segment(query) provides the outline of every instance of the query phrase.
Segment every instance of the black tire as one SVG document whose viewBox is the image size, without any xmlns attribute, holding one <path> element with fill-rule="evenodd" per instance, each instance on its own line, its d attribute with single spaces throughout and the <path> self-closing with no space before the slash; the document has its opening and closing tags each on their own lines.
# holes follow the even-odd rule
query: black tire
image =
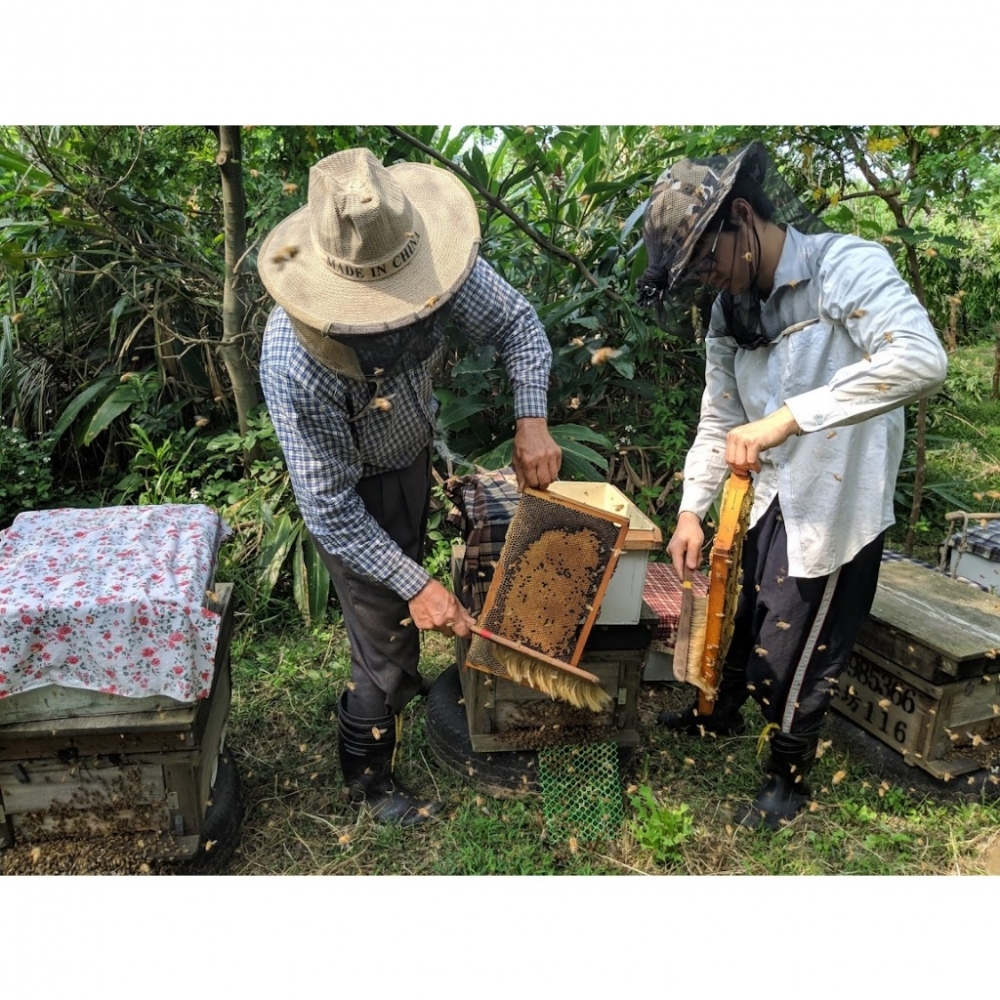
<svg viewBox="0 0 1000 1000">
<path fill-rule="evenodd" d="M 838 750 L 847 752 L 849 756 L 863 761 L 877 782 L 884 781 L 919 798 L 928 797 L 936 801 L 975 801 L 984 797 L 992 799 L 1000 798 L 1000 776 L 988 769 L 980 769 L 947 781 L 938 779 L 920 767 L 908 764 L 902 754 L 839 713 L 831 710 L 826 719 L 826 738 L 831 739 Z"/>
<path fill-rule="evenodd" d="M 441 766 L 495 798 L 520 797 L 539 793 L 537 754 L 533 752 L 513 751 L 478 753 L 472 749 L 458 666 L 452 663 L 435 681 L 428 696 L 426 706 L 426 736 L 432 753 Z"/>
<path fill-rule="evenodd" d="M 229 748 L 225 746 L 219 755 L 216 777 L 210 793 L 211 802 L 202 823 L 200 844 L 197 853 L 178 865 L 177 874 L 219 874 L 231 858 L 236 847 L 245 811 L 245 806 L 238 767 Z"/>
</svg>

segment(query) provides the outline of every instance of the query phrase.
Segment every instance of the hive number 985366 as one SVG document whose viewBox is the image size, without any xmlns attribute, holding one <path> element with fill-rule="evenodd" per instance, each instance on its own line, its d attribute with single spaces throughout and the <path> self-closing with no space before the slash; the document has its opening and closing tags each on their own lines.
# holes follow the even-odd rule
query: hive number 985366
<svg viewBox="0 0 1000 1000">
<path fill-rule="evenodd" d="M 852 656 L 844 673 L 875 694 L 877 699 L 888 699 L 892 707 L 907 715 L 912 715 L 915 710 L 915 691 L 903 685 L 888 672 L 860 657 Z M 863 700 L 864 706 L 864 720 L 868 725 L 893 738 L 898 743 L 905 744 L 907 736 L 907 723 L 905 719 L 891 719 L 889 710 L 867 698 Z M 841 687 L 839 695 L 853 714 L 857 714 L 862 707 L 862 700 L 854 691 L 853 687 L 849 685 L 846 689 Z"/>
</svg>

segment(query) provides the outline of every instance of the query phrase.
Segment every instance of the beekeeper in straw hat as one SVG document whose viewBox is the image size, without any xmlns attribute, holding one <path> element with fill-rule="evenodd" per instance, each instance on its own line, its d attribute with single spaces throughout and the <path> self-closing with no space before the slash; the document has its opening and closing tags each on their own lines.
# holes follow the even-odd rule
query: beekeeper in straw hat
<svg viewBox="0 0 1000 1000">
<path fill-rule="evenodd" d="M 453 322 L 474 343 L 495 344 L 513 384 L 515 431 L 513 462 L 519 485 L 545 489 L 558 476 L 562 455 L 547 428 L 547 397 L 551 352 L 544 330 L 530 304 L 479 257 L 480 234 L 477 208 L 461 181 L 445 169 L 409 162 L 385 167 L 368 149 L 347 149 L 322 159 L 310 169 L 307 204 L 281 222 L 268 236 L 259 253 L 259 274 L 275 302 L 264 333 L 260 369 L 263 393 L 284 454 L 299 509 L 332 577 L 351 646 L 351 681 L 338 706 L 339 758 L 352 804 L 367 806 L 377 821 L 408 825 L 421 822 L 442 808 L 411 793 L 392 772 L 397 715 L 423 687 L 418 667 L 420 629 L 467 637 L 473 619 L 447 588 L 431 577 L 421 564 L 431 482 L 431 448 L 437 410 L 432 388 L 446 356 L 446 326 Z"/>
<path fill-rule="evenodd" d="M 678 572 L 699 567 L 705 534 L 701 523 L 731 470 L 754 476 L 754 505 L 743 549 L 743 580 L 733 636 L 712 714 L 699 717 L 696 709 L 660 715 L 660 724 L 690 734 L 724 735 L 744 730 L 740 709 L 751 693 L 760 706 L 771 744 L 765 783 L 739 818 L 744 825 L 774 828 L 793 818 L 811 799 L 804 779 L 815 758 L 819 731 L 832 694 L 875 595 L 885 531 L 894 521 L 894 488 L 904 446 L 904 405 L 938 389 L 946 376 L 946 356 L 927 314 L 881 245 L 827 230 L 795 197 L 762 145 L 754 143 L 730 156 L 680 160 L 665 170 L 650 193 L 643 231 L 650 266 L 639 282 L 639 302 L 666 318 L 672 291 L 684 282 L 703 283 L 717 290 L 705 343 L 705 389 L 696 437 L 686 459 L 678 525 L 667 547 Z"/>
</svg>

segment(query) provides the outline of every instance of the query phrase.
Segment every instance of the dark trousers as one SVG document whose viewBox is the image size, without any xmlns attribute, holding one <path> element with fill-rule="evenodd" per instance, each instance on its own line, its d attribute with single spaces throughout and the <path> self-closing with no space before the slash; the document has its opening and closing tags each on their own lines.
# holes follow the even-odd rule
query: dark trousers
<svg viewBox="0 0 1000 1000">
<path fill-rule="evenodd" d="M 734 668 L 744 667 L 748 690 L 761 707 L 764 718 L 789 734 L 818 731 L 839 677 L 847 662 L 858 634 L 870 610 L 876 590 L 884 541 L 884 533 L 868 544 L 849 562 L 829 576 L 805 579 L 788 576 L 787 537 L 778 498 L 745 538 L 743 552 L 743 581 L 732 640 L 726 660 Z"/>
<path fill-rule="evenodd" d="M 351 686 L 348 690 L 346 708 L 353 716 L 370 718 L 398 712 L 415 696 L 420 687 L 418 668 L 420 649 L 420 631 L 413 625 L 400 625 L 409 615 L 408 602 L 391 590 L 347 568 L 341 561 L 317 543 L 317 547 L 330 574 L 339 602 L 351 649 Z M 431 478 L 430 452 L 428 448 L 408 469 L 386 472 L 359 480 L 356 488 L 370 514 L 409 557 L 422 564 L 429 505 Z"/>
</svg>

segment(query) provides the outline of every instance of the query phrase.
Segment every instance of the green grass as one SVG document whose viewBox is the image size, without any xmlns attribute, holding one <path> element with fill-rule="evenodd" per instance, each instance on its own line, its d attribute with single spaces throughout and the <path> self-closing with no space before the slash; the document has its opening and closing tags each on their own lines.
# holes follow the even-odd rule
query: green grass
<svg viewBox="0 0 1000 1000">
<path fill-rule="evenodd" d="M 988 511 L 1000 509 L 1000 399 L 992 399 L 992 381 L 995 354 L 992 346 L 966 347 L 949 359 L 949 375 L 942 395 L 931 407 L 931 432 L 949 440 L 928 450 L 928 481 L 949 481 L 958 483 L 956 491 L 966 503 L 967 510 Z"/>
<path fill-rule="evenodd" d="M 990 795 L 973 801 L 932 801 L 918 791 L 882 780 L 876 766 L 826 741 L 810 779 L 817 804 L 788 828 L 773 834 L 752 832 L 736 825 L 733 815 L 754 793 L 762 778 L 755 734 L 763 725 L 755 706 L 747 709 L 750 735 L 723 739 L 691 739 L 655 727 L 656 712 L 688 702 L 690 689 L 675 685 L 643 685 L 640 704 L 643 744 L 622 776 L 626 819 L 620 838 L 593 844 L 553 839 L 547 833 L 541 796 L 496 799 L 436 763 L 426 743 L 423 702 L 414 702 L 407 711 L 399 772 L 417 791 L 443 799 L 447 809 L 432 823 L 408 830 L 377 826 L 342 802 L 333 708 L 347 678 L 346 655 L 335 627 L 259 637 L 244 630 L 233 645 L 234 696 L 229 739 L 240 764 L 249 805 L 238 850 L 226 870 L 232 874 L 523 875 L 747 874 L 752 875 L 916 875 L 985 872 L 1000 849 L 1000 806 Z M 430 634 L 425 641 L 423 669 L 432 677 L 451 662 L 450 642 Z M 659 810 L 659 819 L 641 789 L 648 789 Z"/>
<path fill-rule="evenodd" d="M 943 516 L 949 511 L 991 512 L 1000 510 L 1000 399 L 992 399 L 992 382 L 995 354 L 993 345 L 976 345 L 962 348 L 949 359 L 949 373 L 944 389 L 932 399 L 928 408 L 926 477 L 921 517 L 914 541 L 914 556 L 936 566 L 939 556 L 938 546 L 948 535 L 948 525 Z M 907 512 L 887 534 L 887 546 L 902 551 L 907 532 Z M 908 492 L 912 477 L 904 473 L 900 478 Z M 904 469 L 913 462 L 910 455 L 904 459 Z"/>
<path fill-rule="evenodd" d="M 227 870 L 234 874 L 525 875 L 747 874 L 752 875 L 888 875 L 969 874 L 1000 870 L 1000 812 L 994 784 L 977 798 L 922 794 L 924 784 L 885 780 L 877 763 L 825 739 L 811 777 L 815 806 L 778 833 L 756 833 L 737 826 L 735 816 L 760 785 L 762 774 L 756 734 L 764 724 L 755 707 L 748 707 L 748 736 L 700 740 L 669 733 L 654 725 L 659 710 L 688 704 L 691 689 L 673 685 L 642 685 L 639 708 L 642 743 L 622 776 L 625 818 L 619 838 L 588 844 L 549 835 L 540 795 L 496 799 L 435 762 L 427 745 L 423 701 L 415 701 L 406 712 L 399 773 L 417 790 L 445 801 L 447 809 L 431 824 L 408 830 L 378 827 L 342 801 L 336 750 L 335 706 L 349 676 L 349 652 L 338 621 L 312 631 L 293 624 L 276 631 L 279 616 L 262 628 L 242 620 L 233 644 L 234 692 L 229 738 L 240 764 L 249 804 L 241 842 Z M 954 483 L 967 509 L 1000 510 L 1000 401 L 990 399 L 993 347 L 966 348 L 951 361 L 947 399 L 935 401 L 931 414 L 935 444 L 929 456 L 928 481 Z M 422 670 L 432 678 L 452 661 L 451 643 L 434 634 L 426 634 Z M 936 545 L 946 536 L 946 524 L 934 521 L 944 507 L 928 516 L 923 557 L 936 561 Z"/>
</svg>

